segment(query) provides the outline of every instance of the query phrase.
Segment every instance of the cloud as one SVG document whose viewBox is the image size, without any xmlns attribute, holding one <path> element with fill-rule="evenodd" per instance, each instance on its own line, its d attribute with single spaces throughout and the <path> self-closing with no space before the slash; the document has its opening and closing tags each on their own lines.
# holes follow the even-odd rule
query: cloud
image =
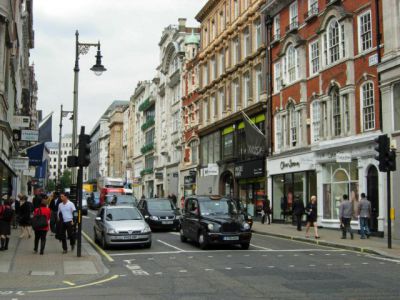
<svg viewBox="0 0 400 300">
<path fill-rule="evenodd" d="M 86 132 L 89 132 L 108 106 L 114 100 L 129 100 L 138 81 L 152 79 L 156 73 L 155 69 L 159 63 L 159 50 L 158 45 L 163 29 L 169 25 L 178 23 L 178 18 L 183 17 L 188 19 L 188 26 L 200 26 L 193 18 L 207 1 L 205 0 L 154 0 L 150 1 L 134 0 L 70 0 L 66 1 L 56 0 L 39 0 L 34 2 L 34 11 L 35 49 L 32 50 L 31 61 L 34 61 L 39 90 L 38 95 L 38 108 L 43 110 L 45 115 L 51 111 L 55 112 L 53 122 L 53 138 L 58 137 L 58 129 L 60 105 L 64 104 L 64 110 L 73 110 L 73 87 L 75 51 L 75 30 L 79 30 L 81 42 L 95 43 L 100 39 L 104 65 L 108 71 L 98 78 L 89 69 L 95 62 L 96 49 L 92 48 L 89 53 L 80 57 L 79 88 L 79 125 L 86 125 Z M 72 133 L 72 123 L 64 118 L 63 133 Z"/>
</svg>

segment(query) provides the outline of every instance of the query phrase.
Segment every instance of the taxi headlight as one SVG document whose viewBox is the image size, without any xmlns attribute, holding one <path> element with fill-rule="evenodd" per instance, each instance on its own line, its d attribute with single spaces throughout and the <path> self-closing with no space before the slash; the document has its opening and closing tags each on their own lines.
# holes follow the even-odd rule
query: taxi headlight
<svg viewBox="0 0 400 300">
<path fill-rule="evenodd" d="M 150 220 L 157 221 L 160 219 L 156 216 L 150 216 Z"/>
<path fill-rule="evenodd" d="M 247 223 L 243 223 L 242 226 L 244 230 L 249 230 L 250 229 L 250 225 Z"/>
<path fill-rule="evenodd" d="M 146 225 L 142 231 L 142 233 L 147 233 L 151 232 L 151 228 L 146 224 Z"/>
<path fill-rule="evenodd" d="M 211 231 L 215 230 L 214 229 L 214 224 L 211 223 L 207 225 L 208 229 Z"/>
<path fill-rule="evenodd" d="M 110 234 L 117 234 L 118 232 L 113 228 L 108 228 L 107 233 Z"/>
</svg>

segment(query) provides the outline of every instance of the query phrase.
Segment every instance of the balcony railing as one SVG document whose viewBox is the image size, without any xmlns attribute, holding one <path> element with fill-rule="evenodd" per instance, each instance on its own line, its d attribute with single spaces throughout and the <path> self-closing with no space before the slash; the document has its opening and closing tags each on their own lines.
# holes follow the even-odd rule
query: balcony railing
<svg viewBox="0 0 400 300">
<path fill-rule="evenodd" d="M 153 172 L 153 168 L 147 168 L 143 169 L 140 173 L 141 177 L 143 177 L 145 175 L 154 173 Z"/>
<path fill-rule="evenodd" d="M 279 31 L 278 29 L 272 37 L 271 44 L 273 44 L 279 41 L 281 37 L 280 33 L 280 29 Z"/>
<path fill-rule="evenodd" d="M 141 130 L 144 131 L 149 128 L 153 126 L 155 124 L 155 120 L 153 116 L 152 118 L 149 118 L 143 125 L 142 123 Z"/>
<path fill-rule="evenodd" d="M 155 102 L 151 100 L 150 97 L 148 98 L 141 104 L 139 106 L 138 110 L 140 111 L 144 111 L 148 110 L 153 104 Z"/>
<path fill-rule="evenodd" d="M 326 5 L 328 6 L 332 4 L 340 3 L 342 1 L 340 0 L 326 0 Z"/>
<path fill-rule="evenodd" d="M 154 142 L 147 144 L 142 147 L 141 149 L 141 153 L 144 154 L 154 149 Z"/>
<path fill-rule="evenodd" d="M 290 32 L 298 29 L 299 25 L 298 21 L 293 21 L 293 22 L 289 24 L 286 28 L 286 32 L 288 33 Z"/>
<path fill-rule="evenodd" d="M 318 4 L 317 2 L 312 5 L 311 5 L 310 9 L 304 16 L 306 21 L 307 21 L 313 18 L 314 17 L 318 16 L 319 11 L 318 8 Z"/>
</svg>

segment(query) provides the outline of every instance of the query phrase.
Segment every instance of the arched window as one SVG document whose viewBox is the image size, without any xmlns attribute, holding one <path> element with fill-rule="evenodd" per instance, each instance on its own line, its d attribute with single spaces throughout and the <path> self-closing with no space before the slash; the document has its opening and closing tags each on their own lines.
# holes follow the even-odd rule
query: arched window
<svg viewBox="0 0 400 300">
<path fill-rule="evenodd" d="M 372 82 L 368 82 L 364 84 L 363 84 L 361 88 L 361 96 L 362 100 L 361 102 L 362 106 L 363 130 L 365 131 L 375 129 L 375 124 L 374 93 L 374 86 Z"/>
<path fill-rule="evenodd" d="M 340 37 L 339 30 L 339 23 L 334 19 L 329 23 L 328 30 L 329 51 L 330 63 L 333 63 L 340 59 L 339 42 L 340 44 L 339 37 Z"/>
<path fill-rule="evenodd" d="M 289 84 L 290 83 L 294 81 L 297 80 L 298 68 L 298 58 L 297 51 L 293 45 L 289 45 L 287 49 L 285 58 L 286 62 L 286 78 Z"/>
<path fill-rule="evenodd" d="M 195 141 L 190 142 L 189 146 L 191 150 L 191 163 L 194 164 L 198 162 L 198 146 L 199 144 L 197 140 L 193 140 Z"/>
<path fill-rule="evenodd" d="M 337 87 L 336 87 L 331 90 L 330 95 L 332 106 L 333 127 L 333 135 L 336 136 L 340 136 L 341 134 L 342 125 L 341 106 L 339 92 Z"/>
</svg>

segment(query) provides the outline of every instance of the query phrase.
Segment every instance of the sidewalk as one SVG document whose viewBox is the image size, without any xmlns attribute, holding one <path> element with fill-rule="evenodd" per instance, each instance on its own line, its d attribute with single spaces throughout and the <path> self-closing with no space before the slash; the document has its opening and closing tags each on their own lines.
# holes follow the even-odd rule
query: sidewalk
<svg viewBox="0 0 400 300">
<path fill-rule="evenodd" d="M 51 288 L 72 286 L 95 281 L 107 274 L 108 270 L 103 263 L 101 257 L 82 236 L 82 257 L 76 257 L 76 247 L 74 252 L 69 252 L 66 254 L 62 254 L 62 250 L 61 243 L 49 232 L 47 236 L 47 240 L 44 255 L 35 254 L 33 251 L 34 245 L 34 235 L 29 239 L 19 239 L 19 229 L 12 229 L 8 250 L 0 252 L 0 290 L 36 290 L 42 288 Z"/>
<path fill-rule="evenodd" d="M 360 239 L 360 235 L 355 231 L 354 238 L 352 241 L 348 235 L 347 239 L 341 239 L 341 231 L 333 229 L 318 228 L 318 233 L 320 237 L 318 240 L 314 238 L 314 233 L 313 228 L 310 228 L 310 238 L 305 238 L 305 227 L 303 227 L 302 231 L 297 231 L 295 226 L 288 224 L 261 224 L 259 220 L 255 220 L 252 229 L 254 233 L 267 235 L 296 240 L 304 242 L 345 249 L 374 254 L 396 259 L 400 259 L 400 240 L 392 240 L 392 249 L 388 249 L 387 244 L 387 238 L 371 237 L 368 239 Z"/>
</svg>

